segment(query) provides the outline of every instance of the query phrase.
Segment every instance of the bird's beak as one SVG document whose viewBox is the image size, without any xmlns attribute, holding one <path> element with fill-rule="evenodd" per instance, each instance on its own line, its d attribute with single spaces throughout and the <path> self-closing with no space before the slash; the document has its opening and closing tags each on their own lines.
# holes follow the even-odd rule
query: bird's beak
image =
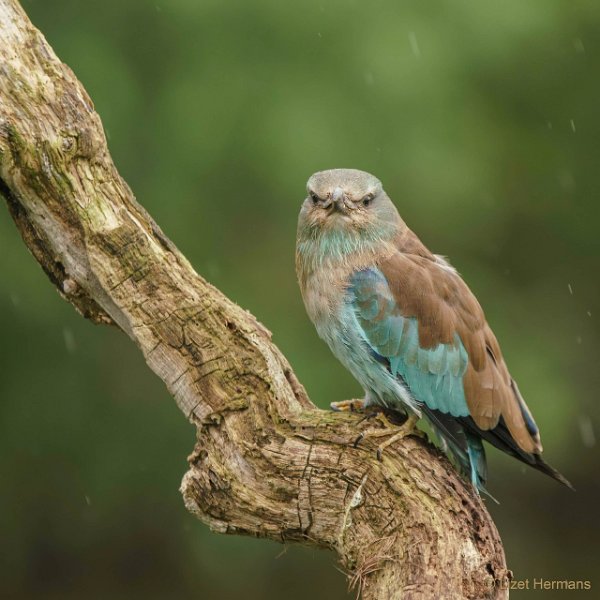
<svg viewBox="0 0 600 600">
<path fill-rule="evenodd" d="M 344 193 L 341 187 L 336 187 L 333 191 L 331 198 L 332 199 L 333 209 L 336 212 L 340 212 L 345 214 L 348 212 L 348 208 L 345 202 Z"/>
</svg>

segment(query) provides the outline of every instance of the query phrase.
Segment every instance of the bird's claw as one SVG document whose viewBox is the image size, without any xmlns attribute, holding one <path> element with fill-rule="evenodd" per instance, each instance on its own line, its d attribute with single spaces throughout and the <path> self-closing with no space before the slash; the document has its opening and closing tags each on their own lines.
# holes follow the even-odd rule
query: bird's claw
<svg viewBox="0 0 600 600">
<path fill-rule="evenodd" d="M 333 411 L 338 412 L 364 412 L 365 408 L 365 404 L 364 400 L 355 399 L 353 400 L 348 400 L 337 402 L 331 402 L 330 407 Z"/>
<path fill-rule="evenodd" d="M 373 405 L 365 406 L 365 401 L 356 399 L 337 402 L 332 402 L 330 405 L 331 409 L 337 412 L 351 412 L 364 413 L 364 415 L 359 421 L 359 423 L 369 419 L 375 418 L 383 424 L 383 428 L 369 429 L 360 433 L 356 438 L 352 444 L 353 448 L 357 448 L 360 442 L 367 437 L 380 437 L 389 436 L 389 439 L 378 446 L 377 451 L 377 459 L 382 462 L 384 450 L 393 443 L 409 435 L 425 435 L 415 427 L 419 417 L 415 415 L 410 415 L 405 422 L 398 426 L 390 421 L 386 416 L 385 409 L 377 405 Z"/>
<path fill-rule="evenodd" d="M 357 437 L 353 443 L 353 448 L 357 448 L 359 443 L 360 443 L 365 436 L 365 432 L 361 432 Z"/>
<path fill-rule="evenodd" d="M 415 427 L 419 417 L 415 415 L 410 415 L 404 423 L 399 426 L 395 426 L 381 413 L 377 415 L 379 419 L 384 425 L 383 429 L 368 430 L 361 433 L 354 442 L 353 447 L 356 448 L 360 442 L 367 437 L 377 437 L 390 436 L 388 440 L 379 445 L 376 452 L 378 461 L 383 461 L 383 453 L 385 449 L 397 441 L 411 435 L 416 435 L 420 436 L 425 435 Z"/>
</svg>

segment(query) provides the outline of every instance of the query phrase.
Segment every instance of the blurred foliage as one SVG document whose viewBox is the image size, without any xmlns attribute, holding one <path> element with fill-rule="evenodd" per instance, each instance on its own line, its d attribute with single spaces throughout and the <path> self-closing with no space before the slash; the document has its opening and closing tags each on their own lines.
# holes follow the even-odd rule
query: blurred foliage
<svg viewBox="0 0 600 600">
<path fill-rule="evenodd" d="M 366 169 L 379 176 L 407 222 L 433 251 L 449 255 L 480 299 L 499 338 L 512 371 L 540 425 L 548 459 L 575 483 L 577 494 L 491 450 L 491 490 L 502 503 L 491 507 L 516 578 L 595 578 L 600 546 L 598 454 L 599 417 L 600 264 L 598 148 L 600 137 L 600 4 L 592 0 L 540 0 L 403 2 L 191 0 L 23 0 L 24 7 L 58 53 L 84 83 L 102 117 L 116 164 L 143 204 L 203 275 L 267 324 L 317 404 L 360 395 L 359 388 L 318 339 L 304 313 L 295 280 L 293 260 L 296 217 L 307 177 L 315 170 L 340 166 Z M 345 583 L 331 554 L 293 547 L 279 557 L 282 547 L 268 542 L 215 535 L 186 512 L 177 489 L 195 436 L 159 380 L 149 372 L 137 350 L 122 334 L 84 322 L 55 292 L 26 251 L 6 211 L 0 217 L 0 395 L 0 529 L 3 541 L 0 575 L 2 596 L 62 598 L 345 598 Z"/>
</svg>

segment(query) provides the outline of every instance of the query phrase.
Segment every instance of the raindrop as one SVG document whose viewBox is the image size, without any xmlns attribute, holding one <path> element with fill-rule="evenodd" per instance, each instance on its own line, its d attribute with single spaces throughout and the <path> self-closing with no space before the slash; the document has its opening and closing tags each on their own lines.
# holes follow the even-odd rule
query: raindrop
<svg viewBox="0 0 600 600">
<path fill-rule="evenodd" d="M 64 327 L 63 330 L 63 336 L 66 348 L 68 353 L 73 354 L 76 350 L 77 346 L 76 344 L 74 335 L 71 329 Z"/>
<path fill-rule="evenodd" d="M 87 505 L 89 506 L 91 505 L 91 501 L 88 495 L 85 495 L 85 500 Z"/>
<path fill-rule="evenodd" d="M 580 433 L 583 445 L 588 448 L 594 447 L 596 443 L 596 439 L 592 421 L 588 415 L 579 415 L 578 421 L 579 425 Z"/>
<path fill-rule="evenodd" d="M 568 289 L 570 294 L 573 295 L 573 291 L 572 287 L 570 283 L 568 283 Z"/>
<path fill-rule="evenodd" d="M 210 277 L 217 277 L 220 275 L 221 271 L 219 264 L 215 261 L 208 261 L 205 266 L 204 270 L 209 276 Z"/>
<path fill-rule="evenodd" d="M 20 303 L 20 299 L 18 295 L 16 293 L 12 292 L 10 294 L 10 299 L 13 306 L 17 307 Z"/>
<path fill-rule="evenodd" d="M 588 309 L 587 314 L 590 318 L 592 315 L 591 311 L 589 310 Z"/>
<path fill-rule="evenodd" d="M 561 186 L 565 191 L 570 192 L 575 189 L 575 182 L 574 178 L 572 174 L 569 170 L 561 170 L 558 174 L 558 181 Z"/>
<path fill-rule="evenodd" d="M 576 132 L 575 122 L 572 118 L 570 121 L 571 128 L 574 133 Z"/>
<path fill-rule="evenodd" d="M 414 55 L 417 59 L 420 58 L 421 54 L 417 39 L 415 32 L 409 32 L 409 41 L 411 48 L 412 51 Z"/>
<path fill-rule="evenodd" d="M 585 48 L 581 38 L 578 37 L 573 40 L 573 46 L 576 52 L 581 54 L 585 53 Z"/>
</svg>

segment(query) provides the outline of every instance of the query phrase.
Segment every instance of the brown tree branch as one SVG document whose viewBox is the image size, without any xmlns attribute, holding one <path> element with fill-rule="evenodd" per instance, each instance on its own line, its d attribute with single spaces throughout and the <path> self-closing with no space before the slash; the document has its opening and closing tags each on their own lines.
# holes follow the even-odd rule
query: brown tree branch
<svg viewBox="0 0 600 600">
<path fill-rule="evenodd" d="M 139 204 L 113 165 L 99 118 L 87 94 L 70 69 L 62 64 L 15 0 L 0 0 L 0 188 L 23 240 L 64 298 L 89 320 L 116 325 L 139 346 L 150 368 L 164 381 L 184 415 L 197 426 L 197 443 L 181 486 L 186 507 L 215 531 L 299 542 L 332 549 L 366 598 L 505 598 L 508 578 L 501 541 L 484 505 L 436 450 L 418 438 L 405 439 L 377 461 L 374 443 L 367 440 L 356 450 L 351 444 L 363 426 L 356 417 L 315 409 L 264 326 L 200 277 Z"/>
</svg>

